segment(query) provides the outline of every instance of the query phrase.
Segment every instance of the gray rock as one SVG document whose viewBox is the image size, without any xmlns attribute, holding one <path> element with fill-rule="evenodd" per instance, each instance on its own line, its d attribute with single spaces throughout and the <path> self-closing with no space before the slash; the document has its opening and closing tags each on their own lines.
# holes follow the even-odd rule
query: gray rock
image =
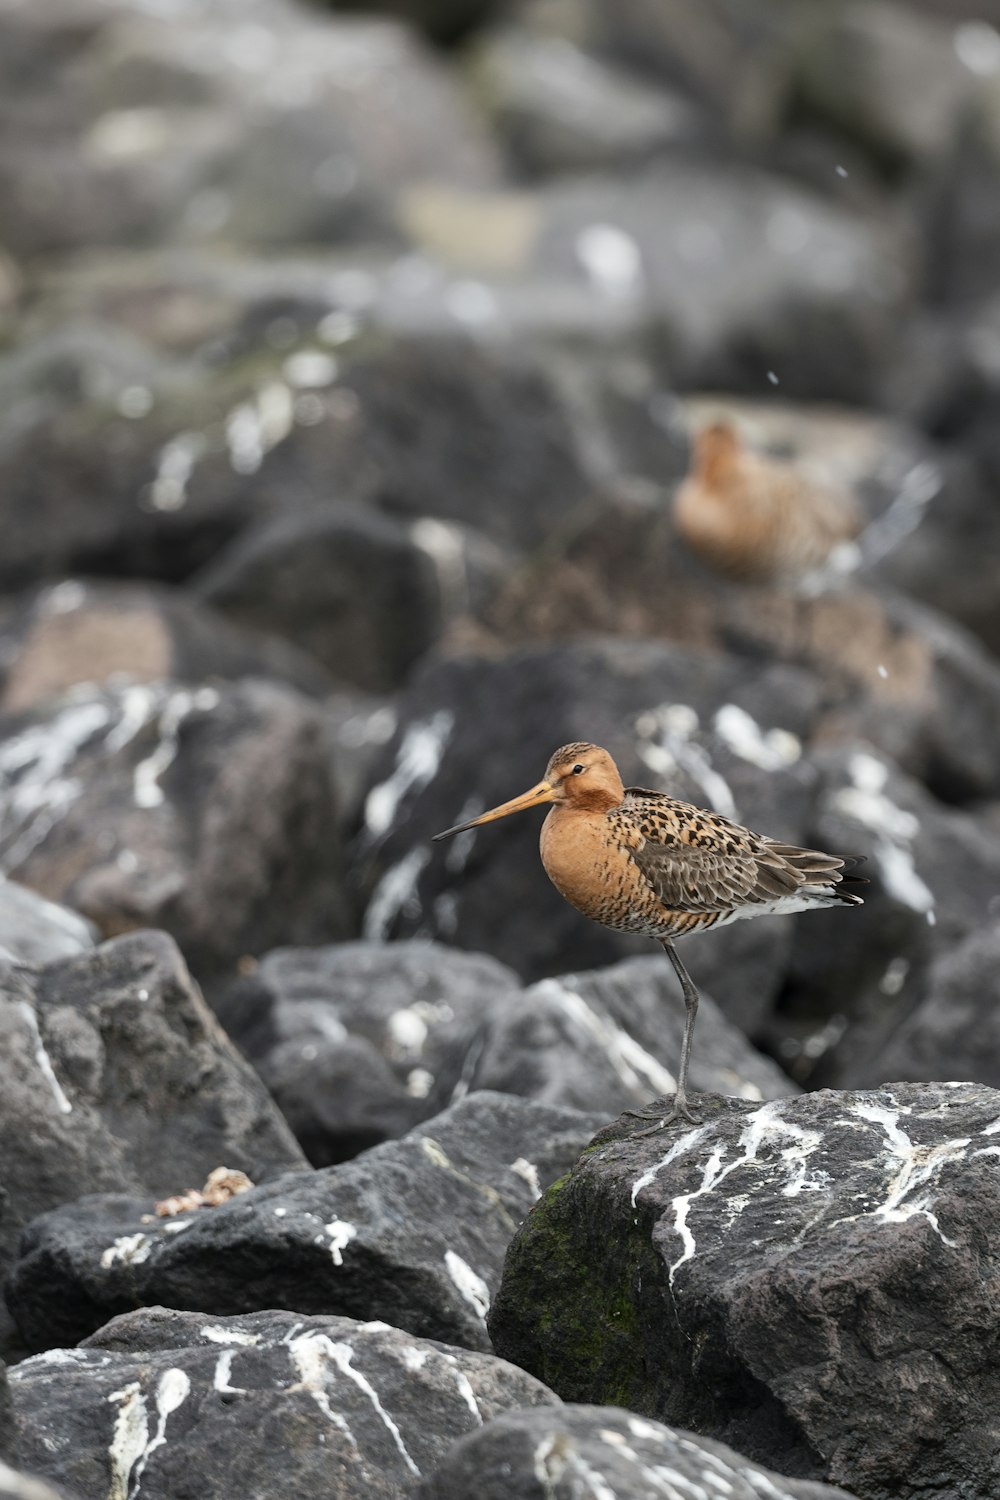
<svg viewBox="0 0 1000 1500">
<path fill-rule="evenodd" d="M 143 926 L 165 927 L 176 939 L 200 976 L 227 971 L 242 955 L 278 941 L 336 936 L 347 924 L 339 889 L 337 832 L 324 720 L 316 705 L 288 689 L 253 680 L 192 687 L 161 682 L 81 688 L 24 714 L 0 717 L 0 867 L 51 898 L 66 900 L 108 934 Z"/>
<path fill-rule="evenodd" d="M 68 908 L 46 900 L 27 888 L 0 876 L 0 961 L 19 961 L 31 964 L 45 963 L 81 952 L 93 946 L 95 938 L 93 925 Z"/>
<path fill-rule="evenodd" d="M 994 918 L 992 904 L 1000 882 L 1000 839 L 988 822 L 969 812 L 945 806 L 865 744 L 826 749 L 813 756 L 825 779 L 809 841 L 867 855 L 864 872 L 870 879 L 863 908 L 835 927 L 819 912 L 808 934 L 796 928 L 782 1009 L 787 1034 L 777 1053 L 800 1082 L 851 1086 L 872 1078 L 870 1059 L 879 1056 L 925 992 L 930 964 Z M 962 1042 L 953 1065 L 946 1050 L 937 1058 L 937 1076 L 961 1067 Z"/>
<path fill-rule="evenodd" d="M 82 4 L 68 27 L 57 0 L 35 7 L 30 28 L 5 11 L 0 41 L 14 50 L 29 29 L 36 71 L 16 75 L 0 115 L 0 177 L 10 211 L 4 222 L 7 243 L 26 254 L 110 244 L 198 243 L 222 238 L 244 243 L 399 242 L 394 197 L 412 179 L 479 187 L 497 182 L 500 167 L 489 142 L 445 68 L 402 26 L 366 18 L 336 20 L 280 3 L 259 5 L 257 21 L 228 5 L 186 6 L 182 23 L 122 4 Z M 25 120 L 38 123 L 30 137 L 13 137 L 18 103 Z M 233 32 L 234 24 L 256 25 L 257 31 Z"/>
<path fill-rule="evenodd" d="M 480 1091 L 400 1140 L 375 1147 L 354 1160 L 313 1173 L 285 1175 L 216 1207 L 173 1219 L 152 1217 L 152 1201 L 135 1196 L 95 1195 L 38 1218 L 21 1238 L 21 1258 L 7 1286 L 8 1302 L 23 1338 L 32 1349 L 74 1342 L 120 1311 L 157 1303 L 220 1315 L 282 1306 L 307 1314 L 329 1312 L 386 1322 L 422 1337 L 440 1337 L 469 1349 L 489 1350 L 484 1317 L 510 1237 L 542 1187 L 567 1170 L 604 1118 Z"/>
<path fill-rule="evenodd" d="M 116 674 L 134 681 L 192 683 L 252 676 L 276 679 L 309 694 L 321 694 L 331 686 L 320 665 L 279 639 L 231 625 L 223 616 L 178 591 L 161 586 L 67 580 L 19 597 L 0 618 L 2 653 L 0 708 L 7 713 L 23 711 L 82 683 L 103 683 Z"/>
<path fill-rule="evenodd" d="M 555 1106 L 596 1109 L 608 1115 L 647 1104 L 651 1097 L 674 1091 L 685 1015 L 675 975 L 662 953 L 652 957 L 630 959 L 601 971 L 550 978 L 507 998 L 480 1032 L 470 1086 L 520 1094 Z M 742 1033 L 722 1015 L 709 995 L 701 996 L 690 1071 L 692 1089 L 714 1091 L 751 1099 L 778 1098 L 790 1093 L 789 1079 L 776 1065 L 754 1051 Z M 746 1017 L 752 1019 L 756 1002 L 751 975 L 741 975 L 747 990 Z"/>
<path fill-rule="evenodd" d="M 574 1500 L 577 1495 L 613 1494 L 620 1500 L 644 1500 L 657 1494 L 719 1492 L 738 1500 L 851 1500 L 846 1491 L 764 1469 L 713 1439 L 679 1431 L 612 1407 L 569 1404 L 553 1410 L 507 1412 L 455 1444 L 436 1471 L 422 1480 L 415 1493 L 422 1500 L 448 1500 L 476 1495 L 481 1500 L 536 1500 L 543 1485 L 550 1500 Z"/>
<path fill-rule="evenodd" d="M 496 1350 L 540 1377 L 566 1400 L 616 1404 L 728 1443 L 756 1462 L 807 1478 L 841 1484 L 873 1500 L 911 1491 L 965 1500 L 992 1494 L 999 1475 L 989 1416 L 996 1404 L 997 1310 L 985 1247 L 997 1232 L 1000 1205 L 994 1161 L 1000 1094 L 977 1085 L 899 1085 L 859 1094 L 820 1093 L 761 1106 L 703 1101 L 704 1124 L 641 1139 L 619 1125 L 600 1137 L 567 1180 L 551 1189 L 513 1241 L 489 1322 Z"/>
<path fill-rule="evenodd" d="M 139 1486 L 150 1500 L 174 1498 L 196 1472 L 199 1494 L 220 1500 L 239 1490 L 254 1494 L 304 1493 L 333 1500 L 404 1500 L 422 1473 L 435 1469 L 454 1441 L 509 1409 L 554 1403 L 554 1398 L 539 1382 L 488 1354 L 453 1348 L 376 1323 L 271 1311 L 229 1320 L 157 1308 L 117 1318 L 78 1349 L 58 1350 L 20 1364 L 12 1376 L 26 1464 L 44 1479 L 64 1484 L 80 1500 L 101 1500 Z"/>
<path fill-rule="evenodd" d="M 539 177 L 556 172 L 628 168 L 651 160 L 670 148 L 689 147 L 709 133 L 705 118 L 682 93 L 651 85 L 642 78 L 588 52 L 565 37 L 535 35 L 530 29 L 513 25 L 497 29 L 478 44 L 472 57 L 472 82 L 519 169 Z"/>
<path fill-rule="evenodd" d="M 494 960 L 422 942 L 400 942 L 385 946 L 360 942 L 320 948 L 279 950 L 265 956 L 254 970 L 213 998 L 213 1005 L 227 1031 L 253 1063 L 315 1167 L 344 1160 L 435 1115 L 471 1085 L 470 1070 L 483 1046 L 483 1032 L 491 1013 L 507 1006 L 521 989 L 517 975 Z"/>
<path fill-rule="evenodd" d="M 373 507 L 339 507 L 319 515 L 278 517 L 244 533 L 192 582 L 196 592 L 238 623 L 284 636 L 322 662 L 338 679 L 375 692 L 396 687 L 454 618 L 482 611 L 497 586 L 506 562 L 501 550 L 467 528 L 429 516 L 405 522 Z"/>
<path fill-rule="evenodd" d="M 130 935 L 35 970 L 6 965 L 0 983 L 0 1016 L 4 1054 L 15 1060 L 0 1101 L 0 1272 L 5 1275 L 23 1226 L 35 1216 L 88 1192 L 117 1190 L 160 1195 L 186 1187 L 199 1187 L 219 1164 L 242 1169 L 255 1179 L 305 1166 L 301 1152 L 262 1085 L 222 1033 L 189 976 L 176 947 L 164 933 Z"/>
<path fill-rule="evenodd" d="M 937 954 L 922 979 L 922 995 L 900 1021 L 880 1051 L 873 1057 L 858 1056 L 851 1070 L 860 1082 L 885 1077 L 928 1081 L 935 1078 L 970 1079 L 995 1087 L 1000 1086 L 1000 933 L 993 898 L 993 921 Z"/>
</svg>

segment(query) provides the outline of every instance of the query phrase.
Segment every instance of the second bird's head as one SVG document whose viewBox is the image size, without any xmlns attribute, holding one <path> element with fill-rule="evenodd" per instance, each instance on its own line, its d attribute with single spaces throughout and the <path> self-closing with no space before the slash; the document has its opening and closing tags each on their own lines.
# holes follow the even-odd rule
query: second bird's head
<svg viewBox="0 0 1000 1500">
<path fill-rule="evenodd" d="M 526 792 L 463 823 L 434 836 L 436 841 L 521 811 L 547 804 L 570 806 L 589 811 L 605 811 L 621 802 L 625 790 L 615 763 L 608 751 L 590 743 L 578 742 L 561 747 L 550 758 L 543 779 Z"/>
</svg>

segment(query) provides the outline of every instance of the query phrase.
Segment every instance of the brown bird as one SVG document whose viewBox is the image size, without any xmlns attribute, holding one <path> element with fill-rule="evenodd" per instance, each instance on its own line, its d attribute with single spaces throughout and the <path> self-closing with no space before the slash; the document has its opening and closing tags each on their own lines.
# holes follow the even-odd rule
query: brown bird
<svg viewBox="0 0 1000 1500">
<path fill-rule="evenodd" d="M 735 428 L 722 420 L 702 429 L 694 439 L 690 472 L 676 492 L 673 511 L 677 528 L 692 551 L 711 567 L 729 577 L 747 582 L 789 585 L 823 569 L 836 549 L 853 542 L 862 529 L 862 516 L 853 495 L 813 482 L 790 464 L 746 450 Z"/>
<path fill-rule="evenodd" d="M 720 815 L 651 790 L 625 787 L 609 752 L 589 743 L 572 743 L 554 752 L 541 781 L 527 792 L 434 837 L 439 840 L 520 811 L 552 803 L 541 830 L 540 847 L 545 872 L 564 898 L 583 914 L 611 928 L 656 938 L 663 945 L 682 986 L 686 1015 L 676 1093 L 671 1112 L 654 1130 L 680 1119 L 697 1124 L 687 1105 L 686 1081 L 699 994 L 673 946 L 677 937 L 749 917 L 863 903 L 861 897 L 844 886 L 868 883 L 844 871 L 849 862 L 827 853 L 795 847 L 752 832 Z"/>
</svg>

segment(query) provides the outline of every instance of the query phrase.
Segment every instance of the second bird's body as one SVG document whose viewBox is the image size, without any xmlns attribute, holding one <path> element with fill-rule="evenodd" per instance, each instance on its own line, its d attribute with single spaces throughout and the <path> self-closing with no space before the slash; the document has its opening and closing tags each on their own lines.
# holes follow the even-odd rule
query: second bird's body
<svg viewBox="0 0 1000 1500">
<path fill-rule="evenodd" d="M 845 872 L 845 861 L 837 856 L 795 846 L 760 835 L 720 815 L 654 791 L 624 787 L 612 757 L 602 748 L 583 742 L 563 746 L 551 758 L 542 781 L 528 792 L 436 837 L 441 838 L 536 805 L 552 804 L 541 831 L 540 847 L 544 870 L 565 899 L 583 914 L 610 928 L 656 938 L 665 947 L 683 988 L 687 1016 L 673 1117 L 692 1119 L 686 1105 L 686 1074 L 698 994 L 672 945 L 676 937 L 758 915 L 790 913 L 838 905 L 859 905 L 862 899 L 848 886 L 863 883 Z"/>
</svg>

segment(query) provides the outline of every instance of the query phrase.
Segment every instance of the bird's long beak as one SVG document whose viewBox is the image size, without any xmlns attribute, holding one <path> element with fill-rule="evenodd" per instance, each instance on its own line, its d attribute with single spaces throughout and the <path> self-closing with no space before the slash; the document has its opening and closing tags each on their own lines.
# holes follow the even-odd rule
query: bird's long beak
<svg viewBox="0 0 1000 1500">
<path fill-rule="evenodd" d="M 434 841 L 439 841 L 478 826 L 504 817 L 554 800 L 557 791 L 544 779 L 528 791 L 468 821 L 444 831 L 434 836 Z"/>
</svg>

